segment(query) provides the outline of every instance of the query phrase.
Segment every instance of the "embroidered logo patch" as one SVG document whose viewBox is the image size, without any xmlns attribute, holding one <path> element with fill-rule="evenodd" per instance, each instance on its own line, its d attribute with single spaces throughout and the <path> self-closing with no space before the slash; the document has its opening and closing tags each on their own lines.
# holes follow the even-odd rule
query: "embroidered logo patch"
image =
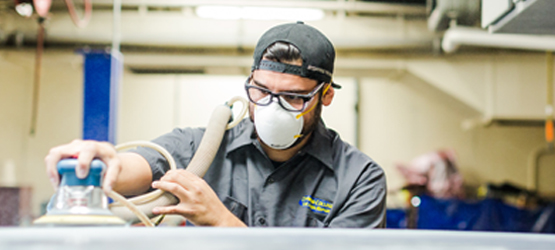
<svg viewBox="0 0 555 250">
<path fill-rule="evenodd" d="M 328 214 L 333 206 L 333 204 L 328 201 L 323 200 L 318 198 L 314 198 L 309 195 L 305 195 L 307 196 L 303 196 L 299 202 L 300 207 L 305 207 L 310 209 L 313 212 L 321 214 Z"/>
</svg>

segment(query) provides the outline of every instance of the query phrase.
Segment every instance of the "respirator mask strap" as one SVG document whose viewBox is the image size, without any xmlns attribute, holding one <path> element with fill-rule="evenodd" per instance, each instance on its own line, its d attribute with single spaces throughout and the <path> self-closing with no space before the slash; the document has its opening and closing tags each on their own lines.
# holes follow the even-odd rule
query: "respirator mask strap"
<svg viewBox="0 0 555 250">
<path fill-rule="evenodd" d="M 296 118 L 298 119 L 306 114 L 310 112 L 315 108 L 318 103 L 318 102 L 316 103 L 311 107 L 303 112 L 297 115 Z M 322 93 L 322 96 L 326 94 L 327 90 L 330 88 L 331 84 L 327 84 L 329 85 L 325 87 Z M 326 84 L 325 82 L 324 84 Z M 302 136 L 301 134 L 300 136 Z"/>
</svg>

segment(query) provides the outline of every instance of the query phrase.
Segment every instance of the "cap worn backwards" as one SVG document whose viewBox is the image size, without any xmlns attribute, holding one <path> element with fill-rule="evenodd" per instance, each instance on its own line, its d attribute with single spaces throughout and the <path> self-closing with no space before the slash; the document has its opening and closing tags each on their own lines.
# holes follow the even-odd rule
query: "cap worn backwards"
<svg viewBox="0 0 555 250">
<path fill-rule="evenodd" d="M 273 27 L 265 32 L 259 40 L 254 51 L 254 62 L 252 68 L 253 71 L 259 69 L 268 70 L 296 75 L 316 80 L 319 82 L 331 82 L 334 88 L 341 88 L 341 86 L 332 82 L 332 77 L 334 67 L 335 51 L 333 46 L 326 36 L 316 29 L 301 22 L 284 24 Z M 285 42 L 294 45 L 300 52 L 303 62 L 302 66 L 288 64 L 266 60 L 262 60 L 263 54 L 268 47 L 277 42 Z"/>
</svg>

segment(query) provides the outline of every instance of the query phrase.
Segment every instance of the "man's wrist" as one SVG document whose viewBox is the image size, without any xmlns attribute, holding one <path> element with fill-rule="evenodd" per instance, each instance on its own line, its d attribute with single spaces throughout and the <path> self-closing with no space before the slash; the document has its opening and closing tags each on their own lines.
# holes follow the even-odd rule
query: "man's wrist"
<svg viewBox="0 0 555 250">
<path fill-rule="evenodd" d="M 244 223 L 238 218 L 230 212 L 228 211 L 226 211 L 226 212 L 222 219 L 218 221 L 216 225 L 213 226 L 220 227 L 247 227 L 245 223 Z"/>
</svg>

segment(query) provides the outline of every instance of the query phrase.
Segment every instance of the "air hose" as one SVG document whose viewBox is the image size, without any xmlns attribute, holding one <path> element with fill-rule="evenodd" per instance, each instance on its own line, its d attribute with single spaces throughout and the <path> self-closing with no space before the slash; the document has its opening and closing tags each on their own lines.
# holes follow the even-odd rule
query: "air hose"
<svg viewBox="0 0 555 250">
<path fill-rule="evenodd" d="M 210 166 L 219 148 L 224 134 L 226 130 L 232 128 L 238 124 L 246 114 L 248 107 L 248 103 L 246 99 L 241 97 L 234 97 L 225 104 L 218 106 L 213 112 L 199 146 L 186 170 L 191 172 L 202 178 Z M 177 198 L 171 194 L 158 189 L 148 193 L 128 199 L 113 191 L 108 192 L 108 196 L 116 201 L 109 206 L 113 214 L 120 217 L 124 220 L 133 223 L 140 221 L 146 226 L 154 226 L 154 224 L 148 219 L 154 217 L 152 210 L 154 207 L 161 206 L 175 205 L 179 202 Z M 171 170 L 176 170 L 176 165 L 174 159 L 168 151 L 159 145 L 146 141 L 136 141 L 117 145 L 116 150 L 120 151 L 140 146 L 152 148 L 162 154 L 167 160 Z M 242 102 L 242 109 L 239 115 L 230 124 L 229 122 L 231 115 L 231 107 L 237 101 Z"/>
</svg>

